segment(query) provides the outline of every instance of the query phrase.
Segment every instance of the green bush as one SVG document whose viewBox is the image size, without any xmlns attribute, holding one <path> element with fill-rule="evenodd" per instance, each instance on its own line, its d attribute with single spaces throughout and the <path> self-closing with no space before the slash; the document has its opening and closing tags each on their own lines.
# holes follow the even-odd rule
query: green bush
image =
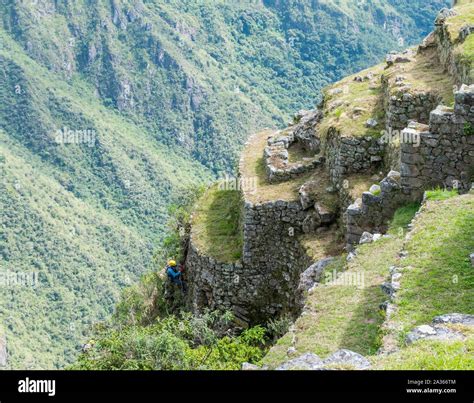
<svg viewBox="0 0 474 403">
<path fill-rule="evenodd" d="M 265 329 L 260 326 L 250 328 L 237 335 L 232 334 L 228 326 L 233 316 L 228 313 L 208 312 L 200 316 L 193 316 L 187 313 L 178 316 L 172 315 L 156 321 L 150 326 L 101 327 L 96 329 L 96 340 L 91 342 L 91 348 L 81 354 L 78 360 L 70 369 L 89 370 L 226 370 L 239 370 L 243 362 L 259 363 L 265 353 Z"/>
</svg>

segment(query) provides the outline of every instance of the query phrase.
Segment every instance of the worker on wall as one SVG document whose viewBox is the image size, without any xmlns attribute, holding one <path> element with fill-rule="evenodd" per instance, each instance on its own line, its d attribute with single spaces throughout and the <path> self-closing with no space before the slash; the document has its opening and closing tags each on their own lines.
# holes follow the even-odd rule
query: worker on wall
<svg viewBox="0 0 474 403">
<path fill-rule="evenodd" d="M 185 283 L 183 279 L 183 272 L 184 270 L 181 266 L 179 269 L 175 260 L 169 260 L 166 269 L 166 273 L 168 278 L 172 283 L 177 285 L 182 289 L 183 293 L 186 292 L 186 287 Z"/>
</svg>

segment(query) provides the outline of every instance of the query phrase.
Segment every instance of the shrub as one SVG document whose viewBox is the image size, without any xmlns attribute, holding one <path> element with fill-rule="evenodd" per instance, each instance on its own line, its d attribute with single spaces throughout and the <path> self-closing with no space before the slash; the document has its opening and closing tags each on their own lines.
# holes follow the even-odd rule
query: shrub
<svg viewBox="0 0 474 403">
<path fill-rule="evenodd" d="M 118 369 L 149 370 L 172 370 L 213 369 L 217 370 L 240 369 L 243 362 L 259 363 L 265 352 L 265 336 L 266 330 L 260 326 L 250 328 L 237 335 L 232 334 L 228 326 L 232 318 L 231 313 L 207 312 L 200 316 L 193 316 L 189 314 L 183 314 L 179 316 L 172 315 L 156 321 L 148 326 L 101 327 L 96 329 L 96 341 L 89 350 L 82 353 L 77 362 L 69 369 L 90 370 L 114 370 Z"/>
</svg>

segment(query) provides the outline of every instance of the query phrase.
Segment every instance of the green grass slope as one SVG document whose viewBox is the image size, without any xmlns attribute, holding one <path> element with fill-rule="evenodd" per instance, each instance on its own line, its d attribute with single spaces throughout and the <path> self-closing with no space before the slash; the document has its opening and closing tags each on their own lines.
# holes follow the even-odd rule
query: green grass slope
<svg viewBox="0 0 474 403">
<path fill-rule="evenodd" d="M 179 147 L 214 170 L 232 167 L 232 156 L 236 156 L 248 133 L 264 127 L 282 123 L 298 109 L 312 107 L 319 98 L 320 89 L 328 83 L 378 62 L 388 50 L 416 43 L 432 29 L 432 22 L 437 11 L 450 2 L 446 0 L 390 2 L 386 0 L 357 3 L 331 0 L 255 1 L 202 0 L 196 1 L 175 0 L 90 2 L 86 0 L 65 3 L 52 1 L 20 2 L 5 0 L 0 15 L 5 30 L 25 51 L 28 55 L 66 81 L 71 81 L 78 72 L 94 87 L 103 103 L 116 109 L 152 132 L 161 142 Z"/>
<path fill-rule="evenodd" d="M 401 348 L 400 352 L 375 360 L 378 369 L 474 369 L 474 330 L 458 326 L 453 326 L 466 335 L 466 341 L 454 342 L 420 341 L 408 346 L 403 342 L 408 331 L 419 325 L 430 324 L 435 316 L 450 313 L 474 314 L 474 274 L 469 257 L 474 249 L 474 193 L 456 197 L 450 192 L 437 191 L 428 193 L 429 200 L 418 218 L 405 248 L 409 255 L 397 264 L 402 270 L 401 289 L 397 294 L 395 303 L 398 308 L 390 320 L 394 325 L 393 336 Z"/>
</svg>

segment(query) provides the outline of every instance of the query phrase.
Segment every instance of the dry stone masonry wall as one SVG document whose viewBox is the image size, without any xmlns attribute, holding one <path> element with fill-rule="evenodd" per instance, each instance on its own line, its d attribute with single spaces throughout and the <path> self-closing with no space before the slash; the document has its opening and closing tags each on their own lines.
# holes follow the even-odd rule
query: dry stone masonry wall
<svg viewBox="0 0 474 403">
<path fill-rule="evenodd" d="M 384 147 L 377 138 L 371 137 L 342 137 L 340 132 L 330 129 L 327 136 L 326 155 L 326 165 L 330 175 L 331 180 L 334 184 L 338 184 L 344 176 L 356 173 L 365 173 L 371 170 L 379 168 L 383 159 Z"/>
<path fill-rule="evenodd" d="M 268 179 L 271 183 L 291 180 L 306 172 L 313 170 L 324 162 L 324 158 L 316 156 L 320 151 L 321 142 L 316 133 L 316 127 L 322 116 L 320 111 L 316 110 L 310 111 L 301 111 L 295 116 L 296 124 L 285 130 L 281 131 L 269 138 L 267 147 L 265 147 L 264 154 L 265 167 Z M 306 158 L 299 162 L 290 162 L 289 151 L 290 147 L 298 145 L 308 153 L 312 153 L 313 157 Z"/>
<path fill-rule="evenodd" d="M 402 144 L 401 165 L 401 171 L 402 177 L 401 182 L 404 193 L 418 199 L 422 196 L 423 190 L 427 188 L 440 187 L 455 188 L 465 192 L 470 189 L 474 174 L 474 85 L 470 86 L 463 86 L 455 95 L 455 110 L 441 106 L 431 112 L 429 129 L 425 131 L 418 131 L 414 128 L 407 128 L 404 132 L 406 137 L 418 135 L 420 139 L 420 144 Z"/>
<path fill-rule="evenodd" d="M 193 311 L 198 312 L 206 308 L 233 311 L 240 324 L 258 323 L 280 314 L 298 315 L 299 301 L 298 286 L 301 272 L 311 264 L 311 260 L 306 254 L 297 238 L 302 232 L 306 214 L 298 202 L 275 201 L 268 203 L 254 205 L 247 202 L 244 207 L 244 240 L 243 261 L 230 264 L 220 263 L 198 251 L 191 237 L 190 248 L 187 258 L 187 269 L 190 286 L 188 299 Z"/>
<path fill-rule="evenodd" d="M 408 123 L 413 120 L 415 120 L 421 123 L 428 123 L 430 112 L 438 106 L 441 101 L 441 98 L 435 94 L 428 92 L 413 94 L 406 92 L 401 91 L 396 93 L 388 92 L 386 98 L 386 130 L 401 130 L 407 127 Z"/>
<path fill-rule="evenodd" d="M 473 31 L 474 27 L 471 25 L 466 25 L 462 27 L 457 43 L 453 43 L 447 25 L 445 24 L 446 18 L 457 14 L 456 10 L 443 9 L 440 13 L 435 22 L 435 30 L 432 36 L 433 40 L 436 42 L 438 53 L 441 63 L 459 86 L 463 84 L 469 85 L 473 84 L 472 66 L 470 62 L 462 61 L 458 58 L 456 58 L 455 46 L 458 44 L 463 42 L 469 33 Z"/>
<path fill-rule="evenodd" d="M 346 222 L 347 227 L 346 232 L 347 248 L 351 250 L 351 245 L 358 243 L 361 237 L 364 232 L 377 233 L 386 233 L 388 221 L 392 218 L 395 210 L 407 201 L 407 197 L 401 192 L 401 174 L 395 171 L 391 171 L 380 183 L 380 194 L 374 194 L 370 192 L 364 192 L 360 201 L 349 206 L 346 212 Z"/>
</svg>

